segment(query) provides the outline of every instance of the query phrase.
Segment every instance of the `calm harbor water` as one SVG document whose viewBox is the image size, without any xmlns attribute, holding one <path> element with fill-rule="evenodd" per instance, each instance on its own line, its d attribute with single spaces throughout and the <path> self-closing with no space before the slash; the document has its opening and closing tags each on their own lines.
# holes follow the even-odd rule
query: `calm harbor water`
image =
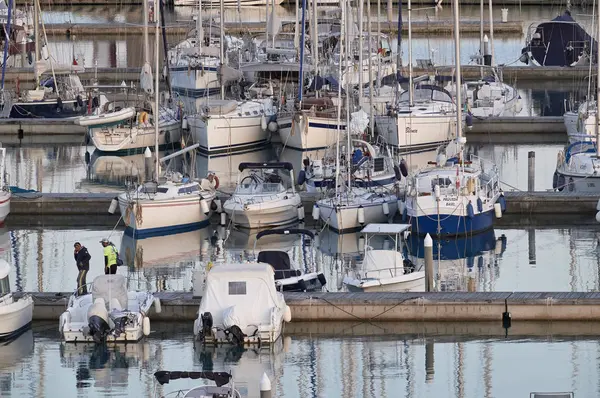
<svg viewBox="0 0 600 398">
<path fill-rule="evenodd" d="M 61 397 L 153 397 L 201 384 L 201 380 L 177 380 L 161 387 L 152 378 L 156 370 L 202 370 L 231 371 L 243 397 L 259 398 L 258 381 L 264 371 L 271 378 L 274 397 L 290 398 L 311 397 L 327 398 L 332 397 L 372 398 L 381 397 L 528 397 L 531 392 L 574 392 L 575 397 L 597 397 L 599 389 L 598 361 L 600 347 L 596 339 L 566 340 L 552 338 L 550 332 L 541 338 L 515 339 L 492 338 L 464 340 L 447 337 L 401 335 L 378 337 L 334 337 L 289 333 L 271 351 L 243 350 L 229 348 L 207 349 L 195 344 L 190 332 L 191 325 L 163 325 L 155 324 L 151 336 L 137 344 L 121 345 L 104 348 L 81 344 L 63 344 L 54 330 L 56 325 L 38 325 L 9 345 L 0 346 L 0 394 L 4 397 L 55 396 L 58 390 Z"/>
</svg>

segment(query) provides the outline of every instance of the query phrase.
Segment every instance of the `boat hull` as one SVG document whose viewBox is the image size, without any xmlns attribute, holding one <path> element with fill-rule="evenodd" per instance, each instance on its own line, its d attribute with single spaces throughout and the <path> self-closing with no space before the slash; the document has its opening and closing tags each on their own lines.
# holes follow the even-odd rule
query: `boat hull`
<svg viewBox="0 0 600 398">
<path fill-rule="evenodd" d="M 346 129 L 346 123 L 341 120 L 338 128 L 337 120 L 307 115 L 298 115 L 296 118 L 288 117 L 278 119 L 280 139 L 285 148 L 287 148 L 304 151 L 324 149 L 329 147 L 337 142 L 339 134 L 344 134 Z"/>
<path fill-rule="evenodd" d="M 203 98 L 220 93 L 221 87 L 217 67 L 199 65 L 201 66 L 171 66 L 169 69 L 171 80 L 171 86 L 173 91 L 184 97 L 195 98 Z"/>
<path fill-rule="evenodd" d="M 456 117 L 455 113 L 449 112 L 445 114 L 419 115 L 410 116 L 406 114 L 400 114 L 396 117 L 392 116 L 375 116 L 375 128 L 378 134 L 384 137 L 389 144 L 397 148 L 402 152 L 410 152 L 423 151 L 436 148 L 441 145 L 456 137 Z"/>
<path fill-rule="evenodd" d="M 0 192 L 0 225 L 2 225 L 10 213 L 10 206 L 11 198 L 12 196 L 10 192 Z"/>
<path fill-rule="evenodd" d="M 570 173 L 557 169 L 556 173 L 559 177 L 559 181 L 564 181 L 564 185 L 560 191 L 582 193 L 600 193 L 600 175 L 583 175 Z"/>
<path fill-rule="evenodd" d="M 3 299 L 11 301 L 8 303 L 0 303 L 0 340 L 8 340 L 20 334 L 27 329 L 31 325 L 33 313 L 33 299 L 29 296 L 25 296 L 18 300 L 14 301 L 11 296 Z"/>
<path fill-rule="evenodd" d="M 425 290 L 425 275 L 423 271 L 419 271 L 408 274 L 402 275 L 396 278 L 372 279 L 374 280 L 357 281 L 351 278 L 345 278 L 344 283 L 348 290 L 352 292 L 421 292 Z"/>
<path fill-rule="evenodd" d="M 122 194 L 119 198 L 119 206 L 126 228 L 125 233 L 129 234 L 135 238 L 139 238 L 171 234 L 189 231 L 208 225 L 212 211 L 207 215 L 201 211 L 201 196 L 193 197 L 187 197 L 179 199 L 159 201 L 146 200 L 130 201 Z M 213 193 L 210 197 L 206 197 L 203 199 L 210 203 L 216 197 Z"/>
<path fill-rule="evenodd" d="M 117 127 L 89 127 L 88 133 L 95 147 L 101 152 L 122 153 L 130 153 L 133 151 L 143 152 L 146 147 L 155 148 L 155 131 L 154 126 L 142 127 L 134 126 L 133 128 Z M 173 120 L 160 126 L 158 142 L 159 144 L 159 150 L 162 150 L 180 146 L 181 136 L 181 129 L 179 121 Z"/>
<path fill-rule="evenodd" d="M 477 233 L 485 231 L 493 227 L 494 211 L 493 209 L 476 214 L 471 217 L 464 215 L 455 215 L 441 214 L 439 218 L 440 232 L 439 236 L 459 236 Z M 438 216 L 433 215 L 424 215 L 410 218 L 411 227 L 411 231 L 420 235 L 430 234 L 432 236 L 438 236 Z"/>
<path fill-rule="evenodd" d="M 62 106 L 59 107 L 56 100 L 48 100 L 50 101 L 28 102 L 19 102 L 13 103 L 10 111 L 9 118 L 25 119 L 32 118 L 38 119 L 43 118 L 60 119 L 75 118 L 83 116 L 87 113 L 87 107 L 78 105 L 77 100 L 66 100 L 62 101 Z"/>
<path fill-rule="evenodd" d="M 384 214 L 383 207 L 383 201 L 370 204 L 363 204 L 364 214 L 364 223 L 359 223 L 359 205 L 341 206 L 335 206 L 331 204 L 332 200 L 325 202 L 321 201 L 317 202 L 320 209 L 320 219 L 327 224 L 330 229 L 339 233 L 346 233 L 355 232 L 361 229 L 366 225 L 372 223 L 383 223 L 389 221 L 397 211 L 397 201 L 394 196 L 393 200 L 386 201 L 389 207 L 389 215 Z"/>
<path fill-rule="evenodd" d="M 223 205 L 223 209 L 231 220 L 233 224 L 240 227 L 253 229 L 258 228 L 287 225 L 298 221 L 298 208 L 301 204 L 301 200 L 298 194 L 284 201 L 288 202 L 280 205 L 266 203 L 262 203 L 261 206 L 253 205 L 244 210 L 244 204 L 227 202 Z"/>
</svg>

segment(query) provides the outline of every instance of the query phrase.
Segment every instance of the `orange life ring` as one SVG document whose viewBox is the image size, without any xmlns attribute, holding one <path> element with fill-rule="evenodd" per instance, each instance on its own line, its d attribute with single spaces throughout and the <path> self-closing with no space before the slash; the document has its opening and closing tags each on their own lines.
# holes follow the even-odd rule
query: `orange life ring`
<svg viewBox="0 0 600 398">
<path fill-rule="evenodd" d="M 148 113 L 146 112 L 141 112 L 139 115 L 138 122 L 141 124 L 146 124 L 148 120 Z"/>
<path fill-rule="evenodd" d="M 214 184 L 214 189 L 218 189 L 220 184 L 219 178 L 215 175 L 213 175 L 214 182 L 215 186 Z"/>
</svg>

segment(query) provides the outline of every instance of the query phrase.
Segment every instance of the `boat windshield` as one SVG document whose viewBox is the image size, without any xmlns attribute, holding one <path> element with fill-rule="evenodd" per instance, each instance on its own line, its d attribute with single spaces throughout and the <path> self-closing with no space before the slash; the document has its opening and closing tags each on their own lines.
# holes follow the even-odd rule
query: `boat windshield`
<svg viewBox="0 0 600 398">
<path fill-rule="evenodd" d="M 10 293 L 10 285 L 8 276 L 4 277 L 6 278 L 0 279 L 0 297 L 2 297 Z"/>
<path fill-rule="evenodd" d="M 449 94 L 441 89 L 433 87 L 418 87 L 413 90 L 413 101 L 416 102 L 436 101 L 443 102 L 452 102 L 452 99 Z M 401 94 L 399 102 L 409 102 L 409 94 L 408 90 Z"/>
<path fill-rule="evenodd" d="M 249 183 L 239 184 L 236 190 L 236 194 L 252 195 L 261 194 L 274 194 L 282 192 L 286 192 L 284 186 L 280 183 L 259 183 L 251 182 Z"/>
</svg>

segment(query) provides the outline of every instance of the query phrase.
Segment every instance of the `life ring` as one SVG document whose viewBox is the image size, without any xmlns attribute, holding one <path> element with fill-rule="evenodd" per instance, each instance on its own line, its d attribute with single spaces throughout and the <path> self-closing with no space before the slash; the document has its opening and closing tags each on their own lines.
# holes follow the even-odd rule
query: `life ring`
<svg viewBox="0 0 600 398">
<path fill-rule="evenodd" d="M 219 188 L 220 182 L 218 176 L 217 176 L 214 174 L 210 174 L 207 178 L 212 185 L 215 190 Z"/>
<path fill-rule="evenodd" d="M 146 124 L 148 120 L 148 113 L 146 112 L 141 112 L 138 118 L 139 124 Z"/>
</svg>

